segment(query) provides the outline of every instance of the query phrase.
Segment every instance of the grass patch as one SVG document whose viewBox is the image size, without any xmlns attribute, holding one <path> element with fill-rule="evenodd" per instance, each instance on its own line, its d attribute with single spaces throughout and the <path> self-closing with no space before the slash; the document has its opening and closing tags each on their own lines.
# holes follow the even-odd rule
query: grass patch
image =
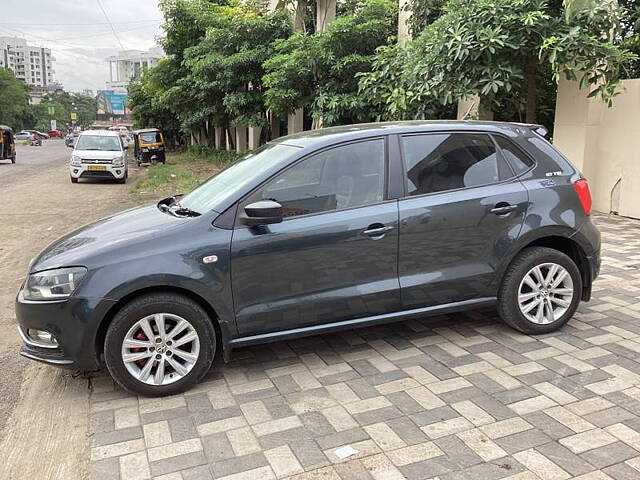
<svg viewBox="0 0 640 480">
<path fill-rule="evenodd" d="M 242 156 L 234 152 L 221 151 L 202 147 L 197 149 L 191 149 L 182 152 L 168 153 L 166 159 L 166 164 L 158 164 L 148 167 L 146 177 L 138 180 L 130 190 L 135 193 L 156 195 L 161 198 L 183 193 L 188 193 L 205 180 L 219 171 Z"/>
</svg>

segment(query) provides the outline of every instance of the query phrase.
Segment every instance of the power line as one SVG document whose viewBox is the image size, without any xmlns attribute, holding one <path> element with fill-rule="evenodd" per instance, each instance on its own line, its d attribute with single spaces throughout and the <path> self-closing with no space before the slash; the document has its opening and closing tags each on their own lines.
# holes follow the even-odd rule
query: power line
<svg viewBox="0 0 640 480">
<path fill-rule="evenodd" d="M 123 50 L 125 49 L 116 32 L 114 27 L 109 18 L 106 11 L 103 6 L 101 0 L 97 0 L 97 2 L 105 17 L 109 25 L 110 26 L 114 36 Z"/>
<path fill-rule="evenodd" d="M 109 25 L 109 22 L 80 23 L 14 23 L 0 22 L 0 25 L 31 26 L 82 26 L 91 27 L 95 25 Z M 164 19 L 155 19 L 151 20 L 145 20 L 122 22 L 112 22 L 113 25 L 119 25 L 130 24 L 143 23 L 162 22 Z"/>
</svg>

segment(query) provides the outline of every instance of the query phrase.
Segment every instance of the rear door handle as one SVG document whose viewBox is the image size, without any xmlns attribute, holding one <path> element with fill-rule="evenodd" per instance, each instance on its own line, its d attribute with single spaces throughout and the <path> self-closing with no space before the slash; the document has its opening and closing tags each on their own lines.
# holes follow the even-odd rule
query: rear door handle
<svg viewBox="0 0 640 480">
<path fill-rule="evenodd" d="M 374 237 L 381 236 L 395 228 L 392 226 L 386 226 L 379 224 L 372 224 L 367 229 L 362 232 L 365 236 Z"/>
<path fill-rule="evenodd" d="M 517 209 L 517 205 L 512 205 L 505 202 L 501 202 L 497 204 L 496 203 L 495 207 L 490 210 L 492 214 L 493 213 L 497 215 L 505 215 Z"/>
</svg>

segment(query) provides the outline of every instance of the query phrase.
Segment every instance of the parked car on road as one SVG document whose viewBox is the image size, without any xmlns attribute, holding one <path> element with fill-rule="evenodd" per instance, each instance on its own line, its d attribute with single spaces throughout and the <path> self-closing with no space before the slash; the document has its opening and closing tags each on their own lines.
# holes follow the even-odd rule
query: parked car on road
<svg viewBox="0 0 640 480">
<path fill-rule="evenodd" d="M 50 130 L 48 133 L 48 134 L 50 138 L 62 137 L 62 132 L 58 130 Z"/>
<path fill-rule="evenodd" d="M 66 142 L 67 146 L 74 147 L 69 167 L 71 182 L 76 183 L 82 178 L 98 178 L 115 180 L 119 183 L 125 183 L 128 176 L 128 169 L 126 155 L 127 146 L 123 144 L 119 134 L 113 131 L 103 130 L 88 130 L 81 133 L 75 142 L 75 146 Z"/>
<path fill-rule="evenodd" d="M 94 370 L 104 363 L 115 380 L 127 390 L 149 396 L 176 394 L 191 386 L 206 374 L 218 349 L 226 361 L 235 347 L 495 305 L 505 323 L 527 334 L 544 334 L 562 327 L 572 316 L 581 300 L 588 300 L 600 266 L 600 234 L 591 221 L 591 200 L 587 180 L 543 137 L 540 126 L 489 122 L 400 122 L 339 127 L 301 133 L 277 139 L 246 156 L 186 195 L 173 197 L 95 222 L 54 242 L 32 261 L 16 302 L 17 319 L 24 344 L 21 353 L 28 358 L 82 370 Z"/>
<path fill-rule="evenodd" d="M 24 130 L 19 132 L 13 137 L 17 140 L 31 140 L 32 136 L 32 133 L 28 131 L 24 131 Z"/>
</svg>

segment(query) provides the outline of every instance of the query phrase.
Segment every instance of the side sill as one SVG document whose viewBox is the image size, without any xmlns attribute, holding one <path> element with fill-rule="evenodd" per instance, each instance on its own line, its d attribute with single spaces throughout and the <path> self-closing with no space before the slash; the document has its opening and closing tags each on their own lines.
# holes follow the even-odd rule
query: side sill
<svg viewBox="0 0 640 480">
<path fill-rule="evenodd" d="M 227 362 L 231 349 L 241 347 L 281 340 L 290 339 L 356 328 L 405 320 L 418 316 L 428 316 L 467 310 L 476 307 L 486 307 L 496 305 L 497 297 L 485 297 L 474 299 L 391 313 L 318 325 L 256 335 L 236 338 L 229 342 L 229 355 L 224 354 Z"/>
</svg>

